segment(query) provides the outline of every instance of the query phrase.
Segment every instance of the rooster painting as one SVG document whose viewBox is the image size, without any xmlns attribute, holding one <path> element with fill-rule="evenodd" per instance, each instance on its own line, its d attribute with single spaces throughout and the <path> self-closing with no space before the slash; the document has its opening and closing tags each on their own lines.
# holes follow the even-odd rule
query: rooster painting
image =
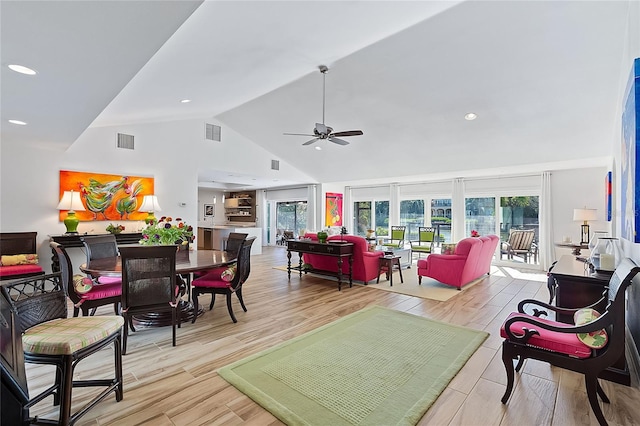
<svg viewBox="0 0 640 426">
<path fill-rule="evenodd" d="M 108 220 L 105 212 L 109 206 L 110 206 L 115 195 L 119 190 L 124 188 L 127 184 L 128 176 L 122 176 L 120 180 L 116 180 L 104 183 L 102 183 L 94 179 L 89 179 L 89 185 L 80 184 L 80 190 L 81 194 L 84 199 L 87 209 L 93 213 L 93 220 L 98 220 L 98 215 L 102 214 L 104 220 Z"/>
<path fill-rule="evenodd" d="M 121 220 L 126 220 L 128 215 L 133 212 L 137 210 L 137 196 L 142 189 L 141 180 L 136 180 L 130 185 L 125 185 L 123 189 L 126 196 L 117 200 L 115 206 L 116 210 L 120 215 Z"/>
</svg>

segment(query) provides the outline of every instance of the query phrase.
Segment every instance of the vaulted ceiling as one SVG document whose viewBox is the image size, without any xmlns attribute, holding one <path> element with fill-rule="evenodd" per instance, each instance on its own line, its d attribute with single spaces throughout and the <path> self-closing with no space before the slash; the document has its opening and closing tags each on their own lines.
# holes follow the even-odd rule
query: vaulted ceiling
<svg viewBox="0 0 640 426">
<path fill-rule="evenodd" d="M 556 162 L 598 161 L 610 155 L 617 120 L 629 1 L 409 1 L 131 1 L 123 2 L 5 1 L 0 2 L 2 62 L 2 143 L 71 144 L 89 125 L 98 126 L 212 117 L 321 182 L 446 173 L 488 168 L 509 171 Z M 361 129 L 365 135 L 344 138 L 351 143 L 343 147 L 323 141 L 303 147 L 309 136 L 286 136 L 282 133 L 312 133 L 315 123 L 322 122 L 322 74 L 317 70 L 320 64 L 330 67 L 326 79 L 326 123 L 338 131 Z M 37 86 L 7 68 L 12 62 L 29 66 L 39 71 Z M 223 174 L 221 170 L 199 170 L 202 181 Z M 7 119 L 27 120 L 28 126 L 9 125 Z M 467 122 L 463 116 L 472 111 L 479 118 Z"/>
</svg>

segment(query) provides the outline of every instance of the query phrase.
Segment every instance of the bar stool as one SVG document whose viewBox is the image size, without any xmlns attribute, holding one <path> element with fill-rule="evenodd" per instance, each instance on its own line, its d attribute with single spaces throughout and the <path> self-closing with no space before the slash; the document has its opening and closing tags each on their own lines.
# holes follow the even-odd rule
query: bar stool
<svg viewBox="0 0 640 426">
<path fill-rule="evenodd" d="M 390 282 L 390 286 L 393 286 L 393 269 L 396 265 L 400 275 L 401 283 L 403 283 L 403 278 L 400 263 L 400 256 L 396 255 L 386 255 L 379 257 L 379 262 L 378 277 L 376 283 L 379 283 L 379 277 L 383 270 L 387 271 L 386 272 L 387 278 Z"/>
</svg>

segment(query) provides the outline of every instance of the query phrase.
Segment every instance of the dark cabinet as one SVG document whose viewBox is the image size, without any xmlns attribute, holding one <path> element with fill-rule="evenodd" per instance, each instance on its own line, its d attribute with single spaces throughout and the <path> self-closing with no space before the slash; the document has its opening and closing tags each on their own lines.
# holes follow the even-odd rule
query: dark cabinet
<svg viewBox="0 0 640 426">
<path fill-rule="evenodd" d="M 564 308 L 582 308 L 597 302 L 602 298 L 604 292 L 608 290 L 608 285 L 611 275 L 602 273 L 592 273 L 585 262 L 576 260 L 575 256 L 567 255 L 561 257 L 551 270 L 549 274 L 555 286 L 555 305 Z M 613 367 L 606 370 L 600 377 L 607 380 L 626 385 L 630 385 L 630 375 L 624 354 Z M 556 321 L 572 324 L 574 323 L 572 315 L 557 314 Z M 607 305 L 606 297 L 603 301 L 594 307 L 600 313 L 604 312 Z"/>
</svg>

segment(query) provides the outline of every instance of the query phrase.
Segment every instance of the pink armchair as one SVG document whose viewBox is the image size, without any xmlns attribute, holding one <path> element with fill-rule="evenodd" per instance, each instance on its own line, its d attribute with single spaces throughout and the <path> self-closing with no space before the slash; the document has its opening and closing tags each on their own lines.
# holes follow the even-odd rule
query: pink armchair
<svg viewBox="0 0 640 426">
<path fill-rule="evenodd" d="M 354 247 L 352 273 L 353 280 L 357 280 L 366 283 L 378 277 L 378 258 L 384 254 L 382 251 L 369 252 L 367 242 L 364 237 L 351 235 L 343 235 L 341 240 L 353 243 Z M 311 265 L 315 269 L 337 272 L 337 264 L 336 259 L 326 256 L 305 253 L 303 256 L 303 261 Z M 317 242 L 317 236 L 313 233 L 307 233 L 303 236 Z M 349 267 L 348 262 L 344 262 L 342 268 L 342 272 L 348 275 Z M 336 240 L 340 241 L 341 235 L 333 235 L 328 237 L 328 241 Z"/>
<path fill-rule="evenodd" d="M 475 238 L 466 238 L 457 243 L 454 254 L 450 255 L 436 254 L 431 254 L 425 259 L 418 260 L 417 267 L 418 279 L 420 285 L 423 276 L 429 277 L 448 285 L 456 287 L 460 290 L 462 286 L 490 272 L 491 261 L 495 252 L 499 239 L 496 235 L 492 235 Z"/>
</svg>

